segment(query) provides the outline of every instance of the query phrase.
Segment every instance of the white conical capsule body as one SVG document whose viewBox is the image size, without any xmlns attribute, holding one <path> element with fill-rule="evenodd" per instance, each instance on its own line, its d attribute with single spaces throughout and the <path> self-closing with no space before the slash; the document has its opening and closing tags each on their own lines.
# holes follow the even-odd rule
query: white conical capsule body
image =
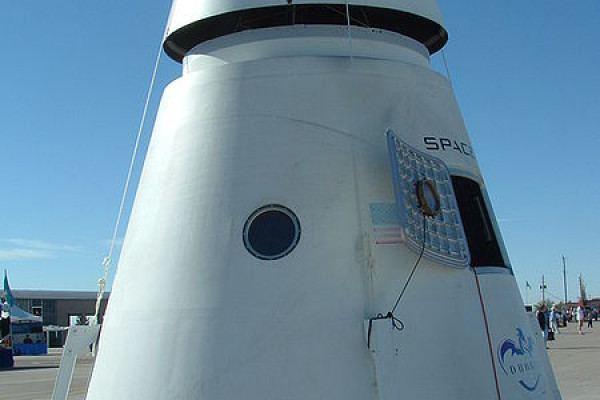
<svg viewBox="0 0 600 400">
<path fill-rule="evenodd" d="M 126 399 L 326 399 L 330 400 L 453 399 L 560 399 L 543 345 L 525 312 L 483 185 L 478 166 L 448 80 L 430 69 L 428 47 L 396 32 L 367 28 L 336 26 L 302 25 L 245 30 L 197 44 L 184 55 L 184 76 L 171 83 L 163 95 L 127 232 L 101 336 L 99 352 L 88 392 L 87 400 Z M 422 217 L 419 202 L 438 198 L 440 212 L 433 217 Z M 391 318 L 376 318 L 391 312 L 407 280 L 406 288 Z M 433 191 L 417 195 L 417 181 L 431 181 L 421 187 Z"/>
</svg>

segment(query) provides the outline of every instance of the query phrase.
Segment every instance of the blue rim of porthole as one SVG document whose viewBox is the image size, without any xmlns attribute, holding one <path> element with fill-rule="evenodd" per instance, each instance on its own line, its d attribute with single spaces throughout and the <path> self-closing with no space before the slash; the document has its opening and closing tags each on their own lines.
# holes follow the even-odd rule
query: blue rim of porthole
<svg viewBox="0 0 600 400">
<path fill-rule="evenodd" d="M 299 241 L 301 233 L 301 227 L 298 218 L 294 212 L 287 207 L 277 204 L 270 204 L 261 207 L 254 211 L 249 217 L 244 225 L 243 234 L 243 239 L 244 245 L 250 254 L 259 259 L 264 260 L 276 260 L 284 257 L 291 253 L 297 245 Z"/>
</svg>

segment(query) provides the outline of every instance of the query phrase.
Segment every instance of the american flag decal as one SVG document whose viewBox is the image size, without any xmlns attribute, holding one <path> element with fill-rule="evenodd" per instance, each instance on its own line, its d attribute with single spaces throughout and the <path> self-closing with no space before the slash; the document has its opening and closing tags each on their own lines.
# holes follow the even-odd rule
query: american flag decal
<svg viewBox="0 0 600 400">
<path fill-rule="evenodd" d="M 396 203 L 374 203 L 369 205 L 373 232 L 376 244 L 397 244 L 404 243 L 405 239 L 403 231 L 400 226 L 399 219 L 397 213 Z"/>
</svg>

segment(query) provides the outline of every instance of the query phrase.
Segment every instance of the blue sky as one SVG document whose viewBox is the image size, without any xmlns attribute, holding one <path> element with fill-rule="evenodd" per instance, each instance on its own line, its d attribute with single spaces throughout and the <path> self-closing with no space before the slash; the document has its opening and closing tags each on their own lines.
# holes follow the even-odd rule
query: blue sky
<svg viewBox="0 0 600 400">
<path fill-rule="evenodd" d="M 8 269 L 12 288 L 95 290 L 112 231 L 152 68 L 169 10 L 170 2 L 116 2 L 28 1 L 4 2 L 0 14 L 4 37 L 0 82 L 0 163 L 4 184 L 0 205 L 0 268 Z M 538 300 L 541 275 L 545 274 L 550 297 L 562 298 L 562 255 L 566 255 L 570 298 L 577 293 L 577 274 L 582 273 L 590 294 L 600 296 L 599 257 L 600 156 L 600 2 L 592 0 L 565 3 L 541 1 L 467 2 L 440 0 L 440 4 L 450 39 L 445 51 L 455 91 L 479 161 L 524 299 Z M 164 56 L 161 64 L 134 176 L 136 181 L 149 137 L 156 105 L 165 85 L 180 74 L 180 65 Z M 434 68 L 443 70 L 440 54 L 433 58 Z M 525 290 L 526 279 L 534 289 Z M 132 204 L 129 194 L 126 209 Z M 124 224 L 118 236 L 123 237 Z"/>
</svg>

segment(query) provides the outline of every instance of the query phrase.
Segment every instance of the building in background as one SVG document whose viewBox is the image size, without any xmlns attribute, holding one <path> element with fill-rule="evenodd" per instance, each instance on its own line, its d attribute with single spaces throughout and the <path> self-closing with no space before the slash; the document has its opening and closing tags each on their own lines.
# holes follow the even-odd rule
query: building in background
<svg viewBox="0 0 600 400">
<path fill-rule="evenodd" d="M 43 323 L 44 327 L 66 327 L 74 324 L 87 322 L 94 316 L 95 312 L 96 300 L 97 292 L 89 291 L 64 291 L 42 290 L 12 290 L 13 297 L 17 306 L 30 313 L 43 318 Z M 49 334 L 49 347 L 62 346 L 67 335 L 61 331 L 52 331 Z M 105 293 L 101 303 L 98 322 L 101 323 L 108 301 L 109 293 Z M 4 296 L 3 290 L 1 295 Z"/>
</svg>

